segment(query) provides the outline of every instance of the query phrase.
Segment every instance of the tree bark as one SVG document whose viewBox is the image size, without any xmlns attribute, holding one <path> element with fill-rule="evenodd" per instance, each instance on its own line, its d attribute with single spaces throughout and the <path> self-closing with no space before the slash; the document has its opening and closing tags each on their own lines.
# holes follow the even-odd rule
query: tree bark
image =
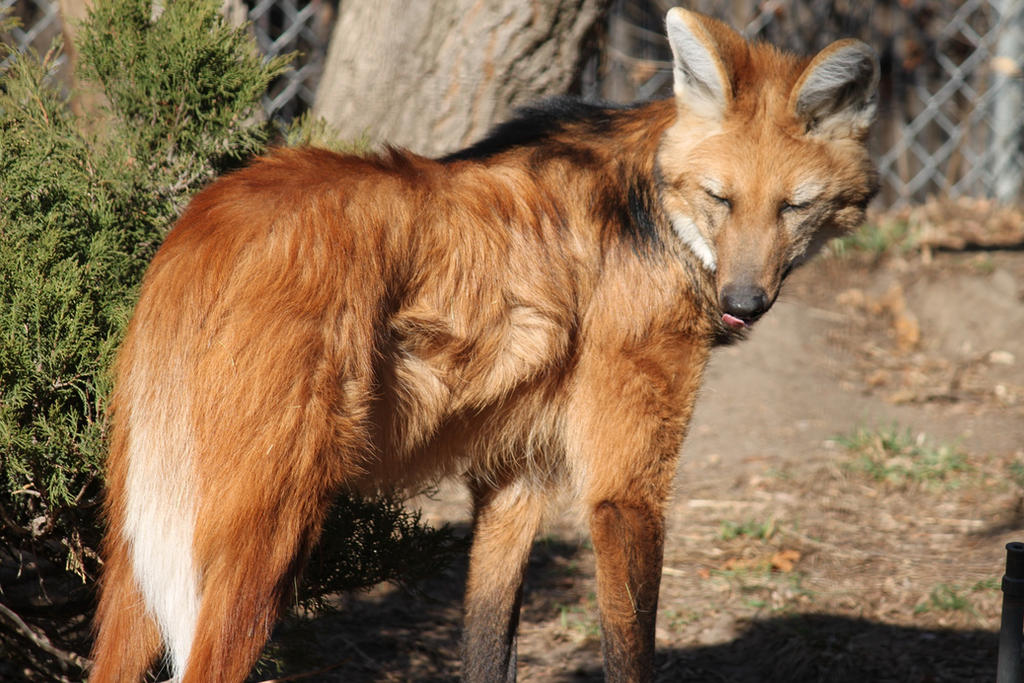
<svg viewBox="0 0 1024 683">
<path fill-rule="evenodd" d="M 324 118 L 348 138 L 368 137 L 373 142 L 388 142 L 429 156 L 453 151 L 481 137 L 493 124 L 507 117 L 512 109 L 541 97 L 570 91 L 582 69 L 587 53 L 606 15 L 610 0 L 382 0 L 348 0 L 341 3 L 313 113 Z"/>
<path fill-rule="evenodd" d="M 92 0 L 59 0 L 66 62 L 63 68 L 62 81 L 67 85 L 71 95 L 70 104 L 72 111 L 84 121 L 99 116 L 99 112 L 105 102 L 103 95 L 97 91 L 86 92 L 80 89 L 76 72 L 79 59 L 75 41 L 80 24 L 84 22 L 92 6 Z"/>
</svg>

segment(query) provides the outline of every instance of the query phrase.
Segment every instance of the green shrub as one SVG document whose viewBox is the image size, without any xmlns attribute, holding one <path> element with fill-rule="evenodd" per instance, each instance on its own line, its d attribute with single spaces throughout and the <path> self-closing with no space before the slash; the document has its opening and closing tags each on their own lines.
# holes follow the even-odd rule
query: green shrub
<svg viewBox="0 0 1024 683">
<path fill-rule="evenodd" d="M 230 27 L 219 17 L 217 0 L 175 0 L 155 19 L 149 0 L 100 0 L 79 33 L 80 77 L 106 97 L 105 108 L 77 117 L 50 78 L 60 50 L 43 55 L 15 55 L 5 46 L 0 55 L 12 57 L 0 76 L 0 587 L 0 662 L 17 660 L 44 678 L 79 677 L 77 654 L 87 653 L 93 585 L 100 568 L 97 548 L 102 529 L 100 510 L 105 442 L 104 401 L 110 387 L 107 371 L 130 313 L 144 269 L 181 208 L 201 185 L 265 148 L 270 130 L 260 119 L 259 99 L 270 81 L 285 68 L 287 59 L 263 61 L 245 30 Z M 425 529 L 391 500 L 381 503 L 338 504 L 330 525 L 368 545 L 337 554 L 369 553 L 354 570 L 331 567 L 330 560 L 318 559 L 311 586 L 302 593 L 305 603 L 320 604 L 324 591 L 351 588 L 397 576 L 402 563 L 373 559 L 412 552 L 451 551 L 454 545 L 449 532 Z M 325 543 L 332 546 L 349 542 L 328 532 Z M 390 530 L 366 535 L 351 531 L 363 527 Z M 0 680 L 17 674 L 0 663 Z"/>
</svg>

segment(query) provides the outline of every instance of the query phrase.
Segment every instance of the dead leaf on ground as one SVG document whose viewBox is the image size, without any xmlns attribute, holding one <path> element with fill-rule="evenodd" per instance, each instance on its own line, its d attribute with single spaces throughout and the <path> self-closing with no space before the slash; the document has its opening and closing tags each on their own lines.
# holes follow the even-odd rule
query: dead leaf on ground
<svg viewBox="0 0 1024 683">
<path fill-rule="evenodd" d="M 918 246 L 955 250 L 960 250 L 970 247 L 1015 247 L 1024 244 L 1024 213 L 1019 207 L 1002 205 L 992 199 L 961 197 L 954 199 L 933 199 L 909 211 L 907 215 L 908 226 Z"/>
<path fill-rule="evenodd" d="M 796 564 L 802 556 L 799 551 L 792 549 L 783 549 L 773 555 L 771 559 L 771 565 L 774 570 L 786 573 L 793 571 Z"/>
</svg>

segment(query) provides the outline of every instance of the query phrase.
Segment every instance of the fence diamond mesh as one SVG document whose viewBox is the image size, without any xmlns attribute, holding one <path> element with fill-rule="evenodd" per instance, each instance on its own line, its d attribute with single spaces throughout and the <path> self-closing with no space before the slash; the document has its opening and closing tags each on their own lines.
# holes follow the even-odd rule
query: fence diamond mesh
<svg viewBox="0 0 1024 683">
<path fill-rule="evenodd" d="M 47 48 L 56 36 L 60 34 L 62 26 L 58 3 L 47 0 L 0 0 L 0 15 L 9 12 L 20 20 L 19 24 L 10 31 L 10 41 L 20 49 L 31 47 L 41 52 Z"/>
<path fill-rule="evenodd" d="M 260 49 L 269 57 L 298 51 L 293 68 L 273 83 L 263 99 L 263 105 L 269 117 L 282 121 L 289 121 L 312 107 L 318 82 L 321 75 L 334 12 L 331 3 L 324 0 L 260 0 L 249 4 L 248 17 Z"/>
<path fill-rule="evenodd" d="M 747 37 L 763 39 L 807 54 L 842 36 L 858 36 L 873 45 L 879 53 L 883 69 L 879 121 L 873 141 L 883 184 L 882 203 L 893 207 L 926 200 L 930 196 L 991 196 L 1007 202 L 1021 202 L 1024 172 L 1024 0 L 888 0 L 866 4 L 855 0 L 740 0 L 729 3 L 693 0 L 687 6 L 719 17 L 742 29 Z M 273 83 L 262 104 L 270 117 L 285 123 L 311 107 L 322 70 L 336 6 L 331 0 L 251 0 L 246 3 L 253 33 L 262 51 L 269 56 L 298 51 L 293 70 Z M 622 101 L 666 95 L 671 89 L 671 71 L 662 22 L 670 0 L 614 0 L 603 50 L 584 79 L 584 94 Z M 44 50 L 61 30 L 57 0 L 0 0 L 0 8 L 11 9 L 23 22 L 10 36 L 19 46 Z"/>
<path fill-rule="evenodd" d="M 878 51 L 882 68 L 879 121 L 872 141 L 882 180 L 882 203 L 894 207 L 924 201 L 931 196 L 989 196 L 1008 202 L 1020 202 L 1024 185 L 1024 0 L 886 0 L 869 4 L 850 0 L 740 0 L 729 3 L 695 0 L 686 6 L 717 16 L 740 28 L 748 38 L 763 39 L 803 53 L 813 53 L 839 37 L 852 36 L 865 40 Z M 670 55 L 659 33 L 665 10 L 675 3 L 664 0 L 647 1 L 617 0 L 613 9 L 604 75 L 595 92 L 612 99 L 667 94 L 671 87 Z"/>
</svg>

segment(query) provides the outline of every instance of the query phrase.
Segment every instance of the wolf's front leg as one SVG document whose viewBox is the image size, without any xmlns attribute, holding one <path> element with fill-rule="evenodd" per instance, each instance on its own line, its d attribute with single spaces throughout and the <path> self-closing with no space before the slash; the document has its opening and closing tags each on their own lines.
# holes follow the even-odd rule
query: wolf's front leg
<svg viewBox="0 0 1024 683">
<path fill-rule="evenodd" d="M 679 451 L 688 425 L 707 355 L 707 347 L 685 336 L 669 334 L 646 336 L 617 348 L 598 347 L 579 362 L 569 421 L 569 459 L 573 461 L 589 522 L 596 559 L 598 600 L 601 618 L 606 681 L 640 683 L 653 679 L 654 635 L 665 535 L 664 510 L 676 469 Z"/>
<path fill-rule="evenodd" d="M 631 501 L 627 502 L 607 500 L 600 503 L 591 511 L 590 520 L 591 533 L 596 558 L 598 601 L 601 616 L 602 642 L 605 664 L 605 680 L 611 682 L 625 681 L 634 682 L 651 680 L 653 675 L 654 635 L 663 554 L 664 522 L 660 510 Z"/>
</svg>

